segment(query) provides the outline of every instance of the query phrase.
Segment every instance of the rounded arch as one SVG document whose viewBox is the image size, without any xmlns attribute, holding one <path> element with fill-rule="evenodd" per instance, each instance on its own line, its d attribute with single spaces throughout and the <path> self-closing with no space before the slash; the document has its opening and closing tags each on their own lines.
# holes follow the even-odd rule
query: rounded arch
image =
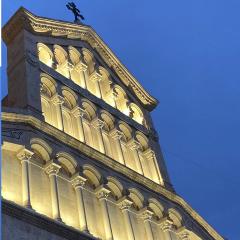
<svg viewBox="0 0 240 240">
<path fill-rule="evenodd" d="M 126 94 L 125 90 L 121 87 L 119 85 L 115 84 L 112 89 L 113 89 L 113 95 L 115 99 L 116 108 L 123 113 L 128 116 L 129 116 L 129 107 L 127 106 L 128 100 L 127 94 Z"/>
<path fill-rule="evenodd" d="M 48 96 L 49 97 L 51 97 L 55 95 L 56 93 L 57 84 L 55 80 L 51 77 L 48 75 L 44 73 L 41 73 L 40 77 L 42 86 L 41 87 L 41 93 Z"/>
<path fill-rule="evenodd" d="M 31 148 L 38 158 L 39 158 L 45 162 L 46 162 L 50 161 L 52 152 L 52 148 L 43 140 L 38 138 L 32 138 L 30 141 Z"/>
<path fill-rule="evenodd" d="M 88 72 L 91 73 L 94 71 L 94 65 L 95 65 L 94 61 L 94 57 L 93 53 L 86 48 L 82 48 L 82 51 L 84 63 L 86 63 L 88 67 Z"/>
<path fill-rule="evenodd" d="M 46 45 L 42 43 L 38 43 L 37 45 L 38 53 L 38 57 L 40 61 L 51 67 L 52 66 L 53 58 L 53 54 L 50 48 Z"/>
<path fill-rule="evenodd" d="M 114 118 L 111 114 L 104 110 L 101 110 L 100 113 L 101 118 L 104 122 L 105 123 L 104 125 L 104 129 L 107 131 L 109 131 L 113 129 L 114 127 L 114 123 L 115 119 Z"/>
<path fill-rule="evenodd" d="M 68 47 L 69 57 L 73 65 L 77 65 L 80 61 L 81 59 L 81 55 L 79 51 L 74 47 L 72 46 L 70 46 Z"/>
<path fill-rule="evenodd" d="M 66 170 L 69 175 L 72 176 L 74 174 L 75 174 L 77 167 L 77 163 L 75 159 L 69 154 L 65 152 L 60 152 L 56 154 L 56 156 L 58 160 L 58 161 L 62 167 Z"/>
<path fill-rule="evenodd" d="M 95 188 L 100 185 L 102 177 L 98 170 L 92 166 L 87 164 L 83 166 L 83 174 L 87 179 L 91 186 Z"/>
<path fill-rule="evenodd" d="M 169 210 L 168 208 L 168 213 L 169 217 L 173 222 L 173 223 L 177 228 L 181 227 L 182 223 L 182 217 L 180 213 L 175 209 L 174 208 L 170 208 Z"/>
<path fill-rule="evenodd" d="M 143 195 L 136 189 L 134 188 L 130 188 L 129 191 L 129 197 L 133 202 L 134 207 L 139 210 L 140 209 L 143 207 L 144 199 Z"/>
<path fill-rule="evenodd" d="M 163 216 L 164 208 L 160 202 L 156 199 L 154 198 L 150 198 L 148 201 L 149 208 L 151 209 L 158 218 L 162 218 Z"/>
<path fill-rule="evenodd" d="M 122 97 L 127 97 L 127 95 L 124 89 L 120 86 L 116 84 L 113 86 L 113 91 L 118 95 Z"/>
<path fill-rule="evenodd" d="M 94 119 L 96 117 L 96 113 L 97 109 L 95 105 L 87 99 L 83 98 L 82 100 L 81 98 L 81 105 L 82 107 L 85 111 L 87 115 L 87 118 L 90 120 Z"/>
<path fill-rule="evenodd" d="M 77 106 L 77 103 L 78 97 L 75 93 L 75 92 L 68 88 L 64 86 L 62 88 L 62 93 L 64 97 L 65 103 L 64 101 L 65 106 L 66 106 L 70 109 L 72 109 Z"/>
<path fill-rule="evenodd" d="M 103 67 L 102 66 L 98 66 L 100 67 L 98 68 L 101 75 L 102 75 L 103 79 L 108 79 L 110 76 L 109 72 Z"/>
<path fill-rule="evenodd" d="M 116 199 L 120 199 L 122 196 L 123 191 L 123 187 L 122 185 L 116 178 L 112 177 L 107 177 L 108 182 L 107 183 L 108 188 L 110 189 L 112 194 Z"/>
<path fill-rule="evenodd" d="M 142 110 L 134 103 L 133 102 L 129 104 L 129 107 L 131 114 L 130 114 L 132 118 L 133 119 L 139 123 L 142 124 L 144 123 L 144 119 Z"/>
<path fill-rule="evenodd" d="M 56 60 L 59 65 L 62 65 L 66 63 L 68 58 L 68 54 L 67 53 L 62 47 L 58 45 L 54 45 L 53 47 L 54 51 L 54 55 Z"/>
<path fill-rule="evenodd" d="M 130 126 L 124 122 L 123 121 L 119 121 L 118 124 L 119 128 L 122 132 L 124 135 L 126 141 L 129 141 L 132 137 L 132 130 Z"/>
<path fill-rule="evenodd" d="M 148 138 L 142 133 L 138 131 L 136 131 L 136 138 L 140 144 L 143 152 L 144 151 L 147 149 L 148 149 L 149 145 L 148 144 Z"/>
</svg>

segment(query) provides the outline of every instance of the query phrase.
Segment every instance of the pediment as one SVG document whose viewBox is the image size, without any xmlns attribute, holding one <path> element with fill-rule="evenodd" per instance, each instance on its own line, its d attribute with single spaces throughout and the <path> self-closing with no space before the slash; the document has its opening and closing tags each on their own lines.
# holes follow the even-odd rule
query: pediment
<svg viewBox="0 0 240 240">
<path fill-rule="evenodd" d="M 63 21 L 50 19 L 36 16 L 24 8 L 20 8 L 7 23 L 3 28 L 3 39 L 6 44 L 10 43 L 19 32 L 23 29 L 25 29 L 35 34 L 47 36 L 58 36 L 68 39 L 72 39 L 85 41 L 98 53 L 108 66 L 114 70 L 122 82 L 137 98 L 143 107 L 150 111 L 154 109 L 157 105 L 158 101 L 148 93 L 119 60 L 93 29 L 93 28 L 87 25 L 81 25 Z"/>
</svg>

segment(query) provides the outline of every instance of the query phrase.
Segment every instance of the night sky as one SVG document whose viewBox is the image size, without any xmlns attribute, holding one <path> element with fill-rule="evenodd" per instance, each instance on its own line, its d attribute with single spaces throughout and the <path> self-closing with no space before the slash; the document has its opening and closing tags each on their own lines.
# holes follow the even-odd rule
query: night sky
<svg viewBox="0 0 240 240">
<path fill-rule="evenodd" d="M 240 0 L 234 0 L 164 0 L 132 1 L 122 0 L 75 0 L 85 18 L 85 23 L 92 26 L 129 70 L 150 93 L 160 101 L 158 108 L 152 112 L 153 118 L 160 137 L 160 142 L 172 181 L 177 192 L 181 196 L 210 224 L 222 235 L 231 240 L 240 239 L 240 226 L 239 222 L 240 210 L 240 139 L 240 69 Z M 70 11 L 64 6 L 68 1 L 59 0 L 43 1 L 23 0 L 3 0 L 2 7 L 2 23 L 4 24 L 21 5 L 25 7 L 36 15 L 63 20 L 72 21 L 73 17 Z M 6 96 L 6 50 L 3 46 L 2 66 L 2 94 Z"/>
</svg>

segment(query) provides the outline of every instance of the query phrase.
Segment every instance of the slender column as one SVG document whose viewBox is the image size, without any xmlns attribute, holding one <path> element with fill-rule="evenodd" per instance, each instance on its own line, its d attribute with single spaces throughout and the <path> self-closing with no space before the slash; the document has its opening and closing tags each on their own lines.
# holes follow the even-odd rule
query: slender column
<svg viewBox="0 0 240 240">
<path fill-rule="evenodd" d="M 84 72 L 87 70 L 88 66 L 81 62 L 80 62 L 75 66 L 75 70 L 79 72 L 80 79 L 80 83 L 79 84 L 82 88 L 86 89 L 86 81 Z"/>
<path fill-rule="evenodd" d="M 56 116 L 57 120 L 55 124 L 54 125 L 54 126 L 63 131 L 64 129 L 63 123 L 62 110 L 62 105 L 64 102 L 64 98 L 61 96 L 56 94 L 51 100 L 56 107 Z"/>
<path fill-rule="evenodd" d="M 100 152 L 105 153 L 106 153 L 105 147 L 104 144 L 102 129 L 103 125 L 104 127 L 104 122 L 100 119 L 98 118 L 94 118 L 96 119 L 93 119 L 91 123 L 93 126 L 97 131 L 98 140 L 99 144 Z"/>
<path fill-rule="evenodd" d="M 188 230 L 184 227 L 181 227 L 179 228 L 175 231 L 177 236 L 179 240 L 190 240 L 190 236 L 188 235 L 190 235 Z"/>
<path fill-rule="evenodd" d="M 58 188 L 57 179 L 57 175 L 61 167 L 62 166 L 60 166 L 52 161 L 51 161 L 46 165 L 45 170 L 45 171 L 48 175 L 50 180 L 51 200 L 52 204 L 52 214 L 54 219 L 61 221 L 60 212 L 59 199 Z"/>
<path fill-rule="evenodd" d="M 85 142 L 85 137 L 84 132 L 82 119 L 84 114 L 85 114 L 85 110 L 79 107 L 77 107 L 73 109 L 72 112 L 77 121 L 77 130 L 78 130 L 76 135 L 77 139 L 81 141 L 81 142 Z"/>
<path fill-rule="evenodd" d="M 128 240 L 135 240 L 134 232 L 133 229 L 130 217 L 129 210 L 131 207 L 133 203 L 133 202 L 128 199 L 125 197 L 119 201 L 118 205 L 123 214 L 124 219 L 124 223 L 127 231 Z"/>
<path fill-rule="evenodd" d="M 86 213 L 85 209 L 83 196 L 82 192 L 82 188 L 83 188 L 85 184 L 87 179 L 86 179 L 81 176 L 75 176 L 72 181 L 72 184 L 75 190 L 76 194 L 77 201 L 77 205 L 79 221 L 79 227 L 81 231 L 88 232 L 87 222 L 86 217 Z"/>
<path fill-rule="evenodd" d="M 172 240 L 171 238 L 170 231 L 172 231 L 173 225 L 173 224 L 172 220 L 171 220 L 166 217 L 161 219 L 160 220 L 159 224 L 161 229 L 162 229 L 164 236 L 164 240 Z"/>
<path fill-rule="evenodd" d="M 105 234 L 106 240 L 113 240 L 113 235 L 110 220 L 107 203 L 107 199 L 109 195 L 110 191 L 102 186 L 100 186 L 100 187 L 96 189 L 96 195 L 100 202 L 103 218 L 104 226 L 105 230 Z"/>
<path fill-rule="evenodd" d="M 30 187 L 29 170 L 29 162 L 31 158 L 34 153 L 26 149 L 23 149 L 17 154 L 17 158 L 21 161 L 22 175 L 22 196 L 23 206 L 27 207 L 28 208 L 33 208 L 31 207 L 30 192 Z"/>
<path fill-rule="evenodd" d="M 154 240 L 152 229 L 150 222 L 152 218 L 153 214 L 153 212 L 147 209 L 145 209 L 142 213 L 142 217 L 144 222 L 145 230 L 146 230 L 147 240 Z"/>
<path fill-rule="evenodd" d="M 156 159 L 155 152 L 149 148 L 143 152 L 143 154 L 147 161 L 152 161 L 154 165 L 154 169 L 155 167 L 154 171 L 152 168 L 149 170 L 153 171 L 157 178 L 158 179 L 156 179 L 158 183 L 163 184 L 163 180 L 162 180 L 158 165 L 156 161 Z"/>
<path fill-rule="evenodd" d="M 92 82 L 96 83 L 96 92 L 97 90 L 96 94 L 98 98 L 102 99 L 102 95 L 99 82 L 102 80 L 102 75 L 99 73 L 95 71 L 89 76 L 91 77 L 89 77 Z"/>
<path fill-rule="evenodd" d="M 123 135 L 124 134 L 120 131 L 116 129 L 113 129 L 110 133 L 110 135 L 114 140 L 116 144 L 117 153 L 118 155 L 118 159 L 117 159 L 121 164 L 126 165 L 121 144 L 121 139 Z"/>
<path fill-rule="evenodd" d="M 137 172 L 143 175 L 143 170 L 140 158 L 138 152 L 138 150 L 140 146 L 139 142 L 135 141 L 137 140 L 132 139 L 128 141 L 127 146 L 131 149 L 134 156 L 135 164 L 136 162 Z"/>
</svg>

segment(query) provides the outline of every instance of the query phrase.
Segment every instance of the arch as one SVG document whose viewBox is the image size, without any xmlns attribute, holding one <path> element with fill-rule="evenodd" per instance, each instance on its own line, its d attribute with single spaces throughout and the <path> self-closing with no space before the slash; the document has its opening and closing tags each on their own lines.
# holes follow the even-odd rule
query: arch
<svg viewBox="0 0 240 240">
<path fill-rule="evenodd" d="M 53 96 L 56 94 L 57 83 L 56 82 L 53 78 L 48 75 L 44 73 L 41 73 L 40 77 L 42 86 L 41 92 L 42 94 L 47 96 L 51 98 Z"/>
<path fill-rule="evenodd" d="M 72 175 L 76 172 L 77 164 L 76 160 L 69 154 L 65 152 L 60 152 L 56 154 L 56 156 L 59 162 L 62 166 L 69 174 L 70 175 Z"/>
<path fill-rule="evenodd" d="M 75 93 L 75 92 L 68 88 L 64 86 L 62 88 L 62 93 L 64 97 L 65 101 L 64 103 L 66 107 L 67 106 L 70 109 L 72 109 L 77 106 L 77 103 L 78 97 Z"/>
<path fill-rule="evenodd" d="M 85 111 L 89 120 L 91 120 L 95 118 L 96 117 L 96 113 L 97 109 L 95 105 L 87 99 L 83 98 L 82 100 L 81 98 L 81 103 L 82 107 Z"/>
<path fill-rule="evenodd" d="M 144 122 L 143 120 L 144 120 L 143 114 L 141 109 L 134 103 L 133 102 L 129 104 L 129 107 L 131 114 L 130 114 L 132 118 L 133 119 L 137 122 L 141 124 L 145 123 Z"/>
<path fill-rule="evenodd" d="M 137 210 L 141 209 L 143 207 L 144 199 L 143 195 L 136 189 L 134 188 L 130 188 L 129 190 L 130 194 L 129 192 L 129 197 L 133 202 L 135 204 L 133 204 L 136 209 L 137 207 Z"/>
<path fill-rule="evenodd" d="M 40 61 L 49 66 L 52 67 L 53 59 L 53 54 L 49 47 L 46 45 L 42 43 L 38 43 L 37 45 L 38 53 L 38 57 Z"/>
<path fill-rule="evenodd" d="M 113 87 L 113 94 L 115 98 L 115 100 L 116 108 L 123 113 L 128 116 L 129 116 L 129 109 L 127 105 L 128 100 L 127 95 L 124 89 L 118 85 L 116 83 Z"/>
<path fill-rule="evenodd" d="M 72 46 L 70 46 L 68 47 L 69 57 L 71 61 L 74 66 L 78 64 L 80 62 L 81 56 L 80 52 L 74 47 Z"/>
<path fill-rule="evenodd" d="M 104 129 L 107 131 L 109 131 L 113 129 L 114 127 L 114 122 L 115 120 L 113 116 L 108 112 L 104 110 L 101 110 L 100 113 L 101 118 L 104 122 L 105 123 L 104 125 Z"/>
<path fill-rule="evenodd" d="M 36 155 L 41 158 L 41 160 L 45 161 L 46 162 L 50 161 L 52 152 L 52 148 L 43 140 L 38 138 L 32 138 L 30 141 L 31 148 Z"/>
<path fill-rule="evenodd" d="M 151 198 L 148 200 L 148 204 L 150 208 L 158 218 L 162 218 L 163 216 L 164 208 L 160 202 L 156 199 L 155 198 Z"/>
<path fill-rule="evenodd" d="M 61 65 L 65 64 L 68 58 L 68 54 L 67 53 L 62 47 L 58 45 L 54 45 L 53 47 L 54 51 L 54 55 L 56 60 L 59 65 Z"/>
<path fill-rule="evenodd" d="M 108 182 L 107 185 L 109 189 L 110 189 L 112 194 L 116 199 L 120 199 L 122 196 L 123 191 L 123 187 L 122 185 L 116 178 L 112 177 L 107 177 Z"/>
<path fill-rule="evenodd" d="M 94 61 L 94 57 L 93 53 L 86 48 L 82 48 L 82 52 L 84 61 L 87 65 L 88 67 L 88 73 L 91 74 L 94 70 L 94 65 L 95 65 Z"/>
<path fill-rule="evenodd" d="M 140 144 L 142 149 L 140 150 L 144 151 L 147 150 L 149 146 L 148 143 L 148 138 L 142 133 L 138 131 L 136 131 L 135 136 L 136 134 L 136 138 Z"/>
<path fill-rule="evenodd" d="M 173 208 L 169 208 L 171 209 L 168 209 L 169 218 L 172 220 L 174 224 L 177 228 L 181 227 L 182 223 L 182 217 L 178 211 Z"/>
<path fill-rule="evenodd" d="M 122 121 L 120 121 L 119 120 L 118 125 L 120 129 L 123 133 L 126 141 L 129 141 L 132 137 L 132 130 L 130 126 L 124 122 Z"/>
<path fill-rule="evenodd" d="M 102 177 L 98 170 L 95 170 L 97 169 L 92 166 L 87 164 L 83 166 L 83 174 L 87 179 L 91 185 L 95 188 L 100 185 Z"/>
</svg>

